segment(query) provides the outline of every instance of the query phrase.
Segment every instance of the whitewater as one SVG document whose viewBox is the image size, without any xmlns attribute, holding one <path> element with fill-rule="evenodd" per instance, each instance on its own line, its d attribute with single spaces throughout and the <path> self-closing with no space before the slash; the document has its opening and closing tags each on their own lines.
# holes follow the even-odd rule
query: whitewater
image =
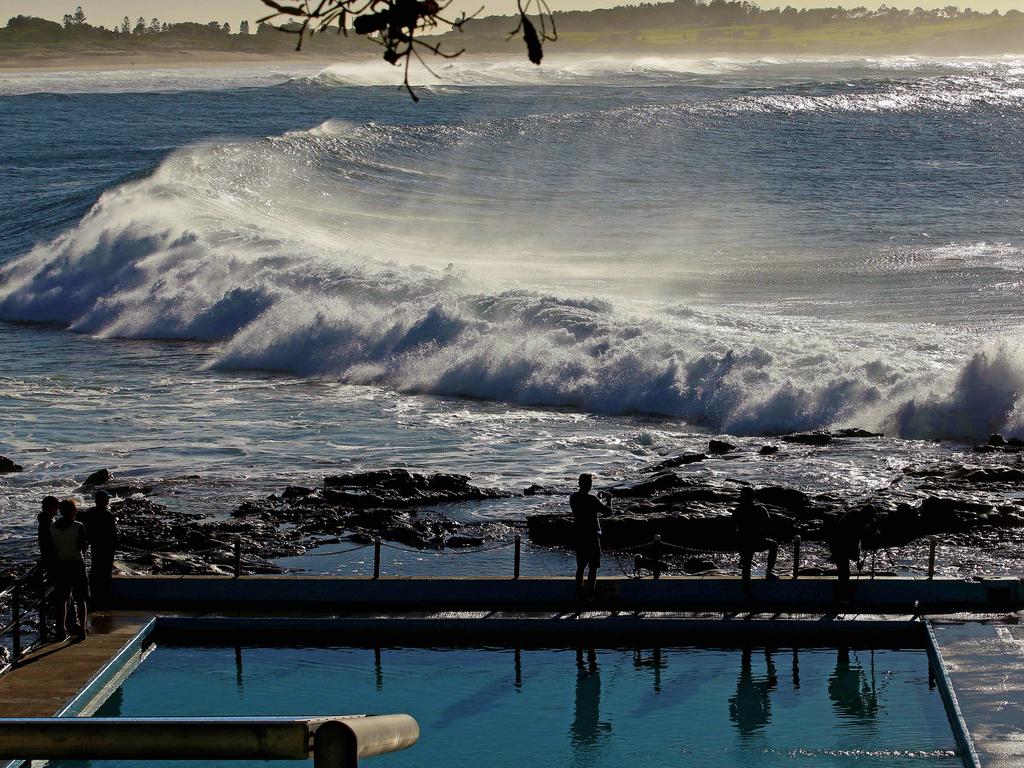
<svg viewBox="0 0 1024 768">
<path fill-rule="evenodd" d="M 0 75 L 0 126 L 6 151 L 0 163 L 0 451 L 32 465 L 32 477 L 6 477 L 5 512 L 23 534 L 38 488 L 73 488 L 72 475 L 103 465 L 166 484 L 168 494 L 215 511 L 229 500 L 342 465 L 461 469 L 500 485 L 566 482 L 582 465 L 619 476 L 666 452 L 725 435 L 755 444 L 780 433 L 854 426 L 885 432 L 887 447 L 800 457 L 772 468 L 735 466 L 735 475 L 769 473 L 801 487 L 871 489 L 915 457 L 953 454 L 994 431 L 1024 438 L 1022 307 L 1024 59 L 677 59 L 555 57 L 540 70 L 518 61 L 457 60 L 415 78 L 424 100 L 415 106 L 393 86 L 394 69 L 372 62 L 342 63 L 319 71 L 166 70 L 149 79 L 100 73 Z"/>
</svg>

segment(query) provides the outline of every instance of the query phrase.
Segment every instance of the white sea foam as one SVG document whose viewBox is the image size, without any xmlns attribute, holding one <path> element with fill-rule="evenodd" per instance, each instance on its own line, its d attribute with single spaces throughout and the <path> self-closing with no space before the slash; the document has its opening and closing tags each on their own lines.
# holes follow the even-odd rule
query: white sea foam
<svg viewBox="0 0 1024 768">
<path fill-rule="evenodd" d="M 492 261 L 489 248 L 447 218 L 449 239 L 411 248 L 463 255 L 479 251 L 461 267 L 437 267 L 405 251 L 416 228 L 397 178 L 421 191 L 435 186 L 441 170 L 430 164 L 405 162 L 441 148 L 450 162 L 467 136 L 518 134 L 523 125 L 502 120 L 488 125 L 396 127 L 332 123 L 260 142 L 193 147 L 174 153 L 150 177 L 106 192 L 79 224 L 0 270 L 0 319 L 59 323 L 77 331 L 113 337 L 217 341 L 214 367 L 282 371 L 416 393 L 453 395 L 615 414 L 642 413 L 673 417 L 735 434 L 771 433 L 847 424 L 891 428 L 910 437 L 973 437 L 997 429 L 1020 434 L 1024 428 L 1017 393 L 1024 392 L 1024 356 L 1018 347 L 991 342 L 975 353 L 969 333 L 911 323 L 881 324 L 780 316 L 759 305 L 723 307 L 666 300 L 631 301 L 590 283 L 559 290 L 483 277 Z M 451 209 L 476 206 L 471 191 Z M 435 197 L 441 218 L 449 213 Z"/>
</svg>

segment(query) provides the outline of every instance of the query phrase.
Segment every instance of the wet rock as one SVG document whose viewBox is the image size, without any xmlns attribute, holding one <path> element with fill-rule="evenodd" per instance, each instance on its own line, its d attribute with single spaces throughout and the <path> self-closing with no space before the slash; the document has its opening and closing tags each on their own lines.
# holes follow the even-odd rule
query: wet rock
<svg viewBox="0 0 1024 768">
<path fill-rule="evenodd" d="M 679 466 L 700 462 L 708 457 L 703 453 L 691 453 L 682 454 L 668 458 L 658 463 L 646 466 L 639 470 L 640 473 L 648 473 L 659 472 Z"/>
<path fill-rule="evenodd" d="M 990 444 L 983 444 L 974 446 L 974 452 L 979 453 L 995 453 L 998 449 L 994 446 Z"/>
<path fill-rule="evenodd" d="M 1024 481 L 1024 469 L 1020 469 L 1009 467 L 995 466 L 975 469 L 965 472 L 961 477 L 964 481 L 975 484 L 986 483 L 1019 483 Z"/>
<path fill-rule="evenodd" d="M 779 447 L 774 445 L 766 444 L 759 449 L 758 454 L 762 456 L 774 455 L 779 451 Z"/>
<path fill-rule="evenodd" d="M 93 489 L 106 491 L 110 496 L 120 498 L 125 498 L 136 495 L 141 495 L 145 496 L 150 495 L 153 491 L 155 487 L 148 485 L 118 484 L 107 484 Z"/>
<path fill-rule="evenodd" d="M 799 433 L 780 436 L 782 440 L 788 443 L 815 446 L 822 446 L 831 444 L 832 440 L 832 434 L 821 432 L 813 432 L 811 433 Z"/>
<path fill-rule="evenodd" d="M 356 507 L 397 506 L 402 507 L 464 501 L 475 501 L 503 497 L 509 495 L 490 489 L 481 489 L 469 484 L 469 478 L 463 475 L 440 473 L 426 475 L 410 472 L 404 469 L 390 469 L 326 477 L 324 483 L 325 487 L 324 498 L 331 503 Z"/>
<path fill-rule="evenodd" d="M 281 499 L 288 500 L 308 497 L 316 492 L 314 489 L 302 486 L 287 486 L 281 495 Z"/>
<path fill-rule="evenodd" d="M 103 468 L 92 473 L 88 476 L 82 484 L 83 489 L 107 484 L 111 481 L 112 475 L 107 468 Z"/>
<path fill-rule="evenodd" d="M 755 501 L 759 503 L 788 510 L 801 510 L 809 506 L 810 500 L 806 493 L 796 489 L 779 486 L 765 486 L 755 489 L 754 493 Z"/>
<path fill-rule="evenodd" d="M 709 441 L 707 452 L 713 455 L 723 455 L 737 450 L 736 446 L 728 442 L 715 439 Z"/>
<path fill-rule="evenodd" d="M 717 568 L 716 564 L 707 558 L 697 557 L 686 558 L 682 563 L 682 570 L 688 574 L 693 574 L 702 573 L 714 570 Z"/>
<path fill-rule="evenodd" d="M 1008 443 L 1002 435 L 997 433 L 994 433 L 989 436 L 987 443 L 990 446 L 1004 446 Z"/>
<path fill-rule="evenodd" d="M 831 436 L 839 438 L 855 438 L 862 439 L 884 437 L 883 433 L 872 432 L 858 428 L 843 428 L 843 429 L 832 431 Z"/>
<path fill-rule="evenodd" d="M 616 484 L 611 489 L 613 496 L 617 498 L 644 497 L 652 496 L 656 493 L 679 487 L 687 483 L 684 479 L 672 472 L 664 472 L 651 476 Z"/>
<path fill-rule="evenodd" d="M 555 495 L 559 492 L 537 484 L 532 484 L 522 491 L 524 496 L 535 496 L 542 495 L 546 496 Z"/>
<path fill-rule="evenodd" d="M 23 467 L 7 457 L 0 456 L 0 474 L 23 472 Z"/>
</svg>

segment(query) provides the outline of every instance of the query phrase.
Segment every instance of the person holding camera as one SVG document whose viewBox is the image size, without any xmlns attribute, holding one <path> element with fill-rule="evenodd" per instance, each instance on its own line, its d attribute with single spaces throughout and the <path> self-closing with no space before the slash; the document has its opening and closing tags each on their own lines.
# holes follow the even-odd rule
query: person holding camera
<svg viewBox="0 0 1024 768">
<path fill-rule="evenodd" d="M 606 492 L 601 492 L 596 496 L 590 493 L 593 483 L 593 476 L 587 472 L 579 476 L 579 490 L 570 495 L 570 506 L 573 516 L 575 531 L 575 544 L 577 565 L 576 576 L 576 597 L 592 599 L 595 592 L 596 579 L 601 557 L 601 532 L 600 515 L 611 512 L 610 495 Z M 588 571 L 585 591 L 584 589 L 584 570 Z"/>
</svg>

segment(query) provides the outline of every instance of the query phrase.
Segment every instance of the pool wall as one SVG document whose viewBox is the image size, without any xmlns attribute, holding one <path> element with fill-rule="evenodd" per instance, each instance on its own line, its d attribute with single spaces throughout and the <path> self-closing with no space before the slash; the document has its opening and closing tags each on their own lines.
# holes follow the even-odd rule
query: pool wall
<svg viewBox="0 0 1024 768">
<path fill-rule="evenodd" d="M 146 576 L 113 579 L 113 596 L 118 607 L 157 610 L 207 609 L 228 606 L 241 610 L 293 610 L 330 608 L 336 610 L 523 610 L 578 609 L 572 578 L 455 578 L 252 576 L 236 577 Z M 836 579 L 816 578 L 754 581 L 750 598 L 738 578 L 667 577 L 662 579 L 600 578 L 596 606 L 603 609 L 717 611 L 767 610 L 832 612 L 836 610 Z M 1019 579 L 1002 578 L 973 581 L 954 579 L 855 578 L 853 600 L 843 610 L 907 614 L 1008 610 L 1024 607 L 1024 583 Z"/>
</svg>

